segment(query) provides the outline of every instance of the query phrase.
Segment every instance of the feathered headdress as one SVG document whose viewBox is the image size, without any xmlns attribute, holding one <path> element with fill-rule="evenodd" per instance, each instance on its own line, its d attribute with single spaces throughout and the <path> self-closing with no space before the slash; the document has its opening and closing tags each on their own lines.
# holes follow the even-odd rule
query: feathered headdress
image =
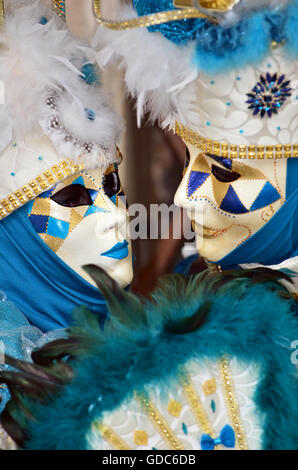
<svg viewBox="0 0 298 470">
<path fill-rule="evenodd" d="M 93 0 L 95 14 L 100 25 L 93 42 L 99 64 L 104 67 L 111 60 L 118 61 L 125 72 L 125 80 L 129 91 L 133 97 L 137 99 L 137 112 L 139 125 L 144 114 L 149 111 L 152 121 L 158 120 L 162 127 L 175 128 L 175 120 L 193 130 L 203 127 L 209 120 L 207 115 L 204 123 L 198 111 L 197 95 L 198 85 L 196 79 L 200 76 L 205 77 L 206 87 L 220 75 L 236 72 L 250 65 L 254 67 L 259 66 L 270 53 L 272 44 L 283 45 L 283 52 L 292 60 L 296 60 L 298 47 L 295 30 L 298 24 L 298 0 L 231 1 L 145 0 L 133 0 L 133 6 L 121 6 L 114 21 L 102 18 L 99 0 Z M 220 90 L 213 98 L 222 97 L 224 91 Z M 245 136 L 237 136 L 246 145 Z M 207 99 L 209 89 L 202 96 Z"/>
<path fill-rule="evenodd" d="M 27 1 L 13 2 L 5 10 L 5 23 L 0 32 L 0 76 L 2 95 L 2 102 L 0 106 L 0 218 L 4 217 L 57 182 L 83 169 L 105 166 L 118 160 L 116 144 L 121 130 L 120 120 L 110 107 L 102 91 L 99 87 L 90 51 L 85 43 L 77 40 L 68 32 L 62 20 L 39 0 L 35 2 Z"/>
</svg>

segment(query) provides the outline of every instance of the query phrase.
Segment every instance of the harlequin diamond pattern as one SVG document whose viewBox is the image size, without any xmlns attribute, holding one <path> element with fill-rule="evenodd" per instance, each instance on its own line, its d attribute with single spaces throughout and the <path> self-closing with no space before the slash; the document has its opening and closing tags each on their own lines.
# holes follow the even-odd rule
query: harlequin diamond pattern
<svg viewBox="0 0 298 470">
<path fill-rule="evenodd" d="M 211 184 L 214 198 L 217 206 L 222 210 L 228 213 L 235 214 L 243 214 L 261 209 L 275 202 L 282 197 L 275 187 L 271 184 L 263 173 L 258 170 L 243 163 L 225 159 L 214 158 L 208 157 L 201 153 L 196 160 L 189 175 L 187 189 L 187 196 L 189 200 L 193 200 L 198 196 L 197 191 L 200 190 L 200 196 L 204 196 L 203 190 L 206 189 L 206 194 L 210 194 L 210 182 Z M 236 181 L 229 183 L 219 181 L 212 173 L 212 161 L 215 160 L 227 170 L 238 173 L 240 176 Z"/>
<path fill-rule="evenodd" d="M 56 253 L 67 238 L 71 232 L 84 218 L 95 213 L 105 212 L 110 211 L 96 183 L 83 174 L 80 176 L 72 176 L 59 186 L 59 190 L 71 184 L 80 184 L 88 189 L 93 205 L 73 207 L 57 206 L 57 203 L 50 199 L 56 188 L 56 186 L 50 190 L 45 192 L 27 205 L 28 209 L 28 216 L 35 230 L 50 248 Z"/>
</svg>

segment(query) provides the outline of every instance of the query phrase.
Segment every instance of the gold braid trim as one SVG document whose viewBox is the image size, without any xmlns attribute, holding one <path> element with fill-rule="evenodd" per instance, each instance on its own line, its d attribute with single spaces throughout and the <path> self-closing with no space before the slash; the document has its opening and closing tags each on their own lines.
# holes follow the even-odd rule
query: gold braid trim
<svg viewBox="0 0 298 470">
<path fill-rule="evenodd" d="M 206 412 L 196 391 L 194 386 L 189 377 L 182 376 L 180 380 L 181 382 L 184 394 L 186 397 L 190 407 L 196 419 L 197 423 L 199 427 L 202 432 L 209 435 L 214 439 L 217 437 L 214 431 L 211 423 Z M 220 446 L 215 444 L 214 450 L 220 450 Z"/>
<path fill-rule="evenodd" d="M 194 7 L 188 7 L 180 9 L 161 12 L 158 12 L 150 15 L 142 16 L 137 18 L 121 21 L 114 21 L 103 18 L 101 12 L 101 0 L 93 0 L 93 10 L 97 21 L 106 28 L 114 30 L 124 30 L 152 26 L 166 23 L 172 21 L 177 21 L 187 19 L 191 19 L 200 18 L 207 19 L 213 22 L 217 22 L 214 18 L 203 13 Z"/>
<path fill-rule="evenodd" d="M 232 426 L 235 432 L 237 445 L 240 450 L 248 450 L 246 439 L 244 434 L 240 411 L 239 407 L 235 393 L 235 389 L 233 381 L 231 375 L 229 365 L 227 359 L 220 359 L 220 366 L 219 364 L 220 371 L 227 408 L 228 408 Z"/>
<path fill-rule="evenodd" d="M 97 421 L 93 423 L 92 428 L 93 432 L 97 433 L 98 432 L 99 432 L 102 438 L 111 445 L 112 448 L 116 450 L 133 450 L 114 430 L 107 426 Z"/>
<path fill-rule="evenodd" d="M 170 445 L 171 449 L 176 450 L 184 450 L 183 446 L 179 441 L 166 421 L 152 403 L 148 401 L 144 395 L 137 395 L 137 398 L 143 409 L 152 422 L 162 438 Z"/>
<path fill-rule="evenodd" d="M 249 145 L 250 146 L 242 145 L 235 145 L 224 142 L 219 142 L 203 137 L 179 123 L 176 123 L 175 128 L 175 133 L 183 139 L 184 141 L 205 152 L 219 157 L 233 159 L 273 159 L 294 158 L 298 158 L 298 144 L 290 145 L 269 145 L 265 146 Z"/>
</svg>

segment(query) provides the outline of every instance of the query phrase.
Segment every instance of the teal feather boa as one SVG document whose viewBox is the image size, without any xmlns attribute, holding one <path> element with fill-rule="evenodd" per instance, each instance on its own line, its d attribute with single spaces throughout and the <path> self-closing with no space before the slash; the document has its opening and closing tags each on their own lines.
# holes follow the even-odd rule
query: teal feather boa
<svg viewBox="0 0 298 470">
<path fill-rule="evenodd" d="M 106 323 L 104 333 L 94 322 L 94 317 L 81 309 L 76 312 L 76 325 L 71 335 L 80 339 L 86 351 L 74 360 L 75 379 L 60 392 L 56 398 L 49 399 L 45 406 L 30 405 L 36 420 L 31 424 L 26 449 L 49 449 L 66 450 L 87 448 L 86 436 L 94 419 L 100 419 L 104 411 L 113 410 L 127 399 L 132 398 L 133 391 L 143 392 L 151 386 L 169 387 L 176 377 L 179 367 L 192 359 L 199 361 L 207 358 L 216 361 L 224 354 L 243 360 L 256 363 L 261 367 L 261 379 L 254 399 L 259 410 L 265 414 L 265 429 L 263 440 L 263 449 L 298 449 L 297 371 L 290 360 L 291 352 L 290 343 L 298 338 L 298 323 L 292 312 L 293 303 L 280 294 L 281 286 L 270 282 L 270 277 L 259 283 L 254 279 L 232 276 L 226 282 L 222 274 L 204 275 L 195 278 L 187 285 L 182 276 L 172 276 L 165 280 L 162 287 L 154 295 L 154 302 L 143 306 L 132 294 L 124 293 L 121 299 L 112 293 L 108 301 L 111 312 L 111 320 Z M 207 304 L 209 312 L 201 327 L 187 334 L 177 334 L 173 325 L 183 325 L 195 313 L 204 309 Z"/>
</svg>

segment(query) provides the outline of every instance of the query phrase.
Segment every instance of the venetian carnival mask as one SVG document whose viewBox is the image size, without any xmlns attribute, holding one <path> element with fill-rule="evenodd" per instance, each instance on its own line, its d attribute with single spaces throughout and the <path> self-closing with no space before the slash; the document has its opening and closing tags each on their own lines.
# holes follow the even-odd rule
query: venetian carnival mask
<svg viewBox="0 0 298 470">
<path fill-rule="evenodd" d="M 38 197 L 28 205 L 28 216 L 35 230 L 43 240 L 62 260 L 87 281 L 91 282 L 81 266 L 88 264 L 94 264 L 106 270 L 110 276 L 123 286 L 127 286 L 131 282 L 132 276 L 132 263 L 131 246 L 126 234 L 127 222 L 127 212 L 124 195 L 118 174 L 118 167 L 116 163 L 110 165 L 106 172 L 98 168 L 94 170 L 83 171 L 66 179 Z"/>
<path fill-rule="evenodd" d="M 188 143 L 187 160 L 187 165 L 183 179 L 175 197 L 175 203 L 179 206 L 184 207 L 193 223 L 193 227 L 196 233 L 197 247 L 200 255 L 213 262 L 220 260 L 248 239 L 266 224 L 285 202 L 287 166 L 286 160 L 235 160 L 220 158 L 202 152 Z"/>
</svg>

